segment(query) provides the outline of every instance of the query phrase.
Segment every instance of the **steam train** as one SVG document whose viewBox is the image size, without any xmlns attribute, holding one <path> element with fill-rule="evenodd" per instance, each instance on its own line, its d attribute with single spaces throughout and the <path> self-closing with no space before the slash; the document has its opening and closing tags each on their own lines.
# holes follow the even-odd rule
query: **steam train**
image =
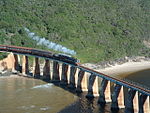
<svg viewBox="0 0 150 113">
<path fill-rule="evenodd" d="M 12 46 L 4 45 L 0 45 L 0 51 L 4 51 L 16 53 L 28 55 L 32 55 L 39 56 L 52 59 L 57 60 L 68 63 L 74 65 L 79 65 L 79 62 L 81 62 L 77 59 L 68 55 L 59 53 L 59 54 L 54 53 L 49 51 L 40 50 L 31 48 L 24 47 Z"/>
</svg>

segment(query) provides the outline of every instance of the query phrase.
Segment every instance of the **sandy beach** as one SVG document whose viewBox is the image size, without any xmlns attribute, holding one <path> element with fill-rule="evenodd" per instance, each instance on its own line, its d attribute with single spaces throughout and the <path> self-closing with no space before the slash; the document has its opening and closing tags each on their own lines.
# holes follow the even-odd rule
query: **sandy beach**
<svg viewBox="0 0 150 113">
<path fill-rule="evenodd" d="M 92 68 L 94 67 L 93 65 L 95 64 L 85 64 L 85 66 L 86 66 L 99 72 L 112 76 L 116 76 L 126 73 L 130 73 L 128 74 L 143 70 L 148 69 L 150 69 L 150 61 L 141 61 L 139 62 L 127 62 L 123 64 L 119 65 L 117 63 L 117 65 L 104 68 L 94 68 L 96 69 Z"/>
</svg>

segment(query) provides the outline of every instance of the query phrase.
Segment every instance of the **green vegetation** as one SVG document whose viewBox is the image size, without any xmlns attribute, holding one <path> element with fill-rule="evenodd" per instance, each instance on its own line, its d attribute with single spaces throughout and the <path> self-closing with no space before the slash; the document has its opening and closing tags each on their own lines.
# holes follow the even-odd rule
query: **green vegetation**
<svg viewBox="0 0 150 113">
<path fill-rule="evenodd" d="M 143 44 L 143 40 L 149 41 L 150 35 L 150 0 L 0 0 L 0 44 L 14 45 L 23 46 L 46 49 L 46 48 L 41 46 L 37 46 L 35 41 L 34 41 L 28 37 L 23 28 L 26 27 L 40 36 L 57 43 L 67 47 L 67 48 L 75 50 L 77 53 L 77 57 L 83 62 L 97 62 L 106 60 L 110 60 L 126 56 L 133 56 L 140 55 L 149 56 L 150 54 L 149 49 Z"/>
<path fill-rule="evenodd" d="M 7 57 L 8 53 L 2 53 L 1 51 L 0 56 L 0 60 L 1 60 Z"/>
</svg>

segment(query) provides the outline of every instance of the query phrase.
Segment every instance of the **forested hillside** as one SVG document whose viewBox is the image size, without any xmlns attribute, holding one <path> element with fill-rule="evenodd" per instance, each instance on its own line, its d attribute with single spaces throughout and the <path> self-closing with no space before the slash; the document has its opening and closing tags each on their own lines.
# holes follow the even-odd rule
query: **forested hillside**
<svg viewBox="0 0 150 113">
<path fill-rule="evenodd" d="M 110 60 L 126 56 L 134 56 L 139 55 L 150 56 L 149 48 L 144 45 L 143 41 L 149 42 L 150 38 L 150 0 L 0 0 L 0 44 L 13 45 L 32 47 L 45 49 L 50 50 L 43 46 L 39 46 L 35 41 L 28 37 L 28 36 L 24 29 L 26 27 L 39 36 L 44 37 L 48 40 L 62 45 L 77 52 L 76 58 L 77 57 L 83 62 L 97 62 L 106 60 Z"/>
</svg>

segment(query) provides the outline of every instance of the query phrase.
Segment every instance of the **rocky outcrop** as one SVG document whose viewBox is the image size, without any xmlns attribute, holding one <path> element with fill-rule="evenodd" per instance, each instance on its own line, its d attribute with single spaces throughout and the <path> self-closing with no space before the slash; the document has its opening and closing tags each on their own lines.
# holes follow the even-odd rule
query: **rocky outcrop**
<svg viewBox="0 0 150 113">
<path fill-rule="evenodd" d="M 12 71 L 17 70 L 19 69 L 18 56 L 16 54 L 10 53 L 6 58 L 0 61 L 0 70 L 3 71 L 8 70 Z"/>
</svg>

